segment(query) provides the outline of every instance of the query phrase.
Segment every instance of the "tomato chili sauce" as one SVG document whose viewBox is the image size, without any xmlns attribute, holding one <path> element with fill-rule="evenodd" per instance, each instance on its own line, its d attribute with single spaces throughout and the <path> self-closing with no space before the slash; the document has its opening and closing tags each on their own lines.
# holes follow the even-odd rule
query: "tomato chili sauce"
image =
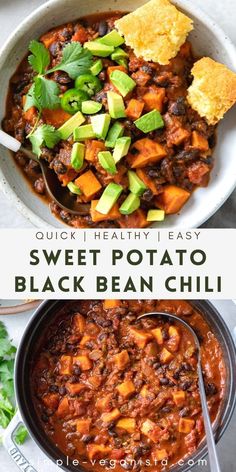
<svg viewBox="0 0 236 472">
<path fill-rule="evenodd" d="M 46 160 L 57 175 L 62 187 L 75 180 L 85 172 L 91 170 L 99 183 L 92 196 L 74 195 L 78 200 L 91 203 L 91 213 L 85 216 L 75 216 L 59 208 L 54 202 L 50 202 L 51 211 L 66 223 L 74 227 L 136 227 L 141 228 L 151 224 L 147 219 L 148 210 L 158 208 L 164 210 L 166 214 L 178 213 L 196 188 L 207 186 L 213 164 L 212 154 L 215 142 L 215 127 L 211 126 L 188 105 L 186 99 L 187 89 L 192 81 L 191 70 L 195 60 L 190 42 L 186 42 L 181 48 L 178 54 L 166 67 L 137 58 L 129 47 L 121 45 L 127 55 L 126 66 L 119 65 L 110 58 L 101 58 L 103 68 L 97 77 L 102 87 L 92 99 L 103 106 L 103 113 L 108 111 L 106 91 L 115 90 L 109 78 L 111 67 L 125 71 L 136 83 L 136 88 L 125 97 L 126 118 L 119 120 L 124 129 L 124 136 L 131 137 L 131 146 L 129 152 L 117 165 L 116 175 L 109 174 L 101 165 L 98 159 L 98 153 L 106 149 L 103 141 L 94 139 L 85 141 L 85 164 L 78 173 L 71 165 L 72 139 L 62 140 L 52 149 L 44 147 L 41 158 Z M 114 28 L 114 21 L 121 17 L 124 13 L 113 12 L 94 15 L 57 27 L 42 36 L 41 40 L 50 52 L 51 67 L 60 62 L 63 49 L 70 42 L 79 41 L 82 45 L 86 42 L 102 37 Z M 33 81 L 34 73 L 26 57 L 11 80 L 6 115 L 3 124 L 4 130 L 14 136 L 25 145 L 29 141 L 25 138 L 31 131 L 36 119 L 35 109 L 31 108 L 25 113 L 23 109 L 25 97 Z M 121 215 L 119 209 L 129 193 L 129 183 L 127 173 L 132 168 L 147 188 L 140 197 L 140 207 L 129 214 Z M 22 153 L 18 152 L 15 157 L 36 192 L 42 196 L 46 194 L 44 182 L 39 167 L 35 162 L 27 160 Z M 123 187 L 122 193 L 111 211 L 105 216 L 95 211 L 97 202 L 105 189 L 112 181 Z M 166 126 L 145 134 L 135 126 L 134 121 L 142 114 L 154 109 L 159 110 Z M 71 116 L 60 108 L 56 110 L 44 110 L 38 124 L 46 123 L 58 128 Z M 62 95 L 75 86 L 66 72 L 56 71 L 49 78 L 57 83 Z M 86 175 L 87 180 L 83 184 L 92 187 L 91 173 Z M 153 152 L 156 156 L 157 148 L 161 158 L 152 160 Z M 139 155 L 143 162 L 135 164 Z"/>
<path fill-rule="evenodd" d="M 216 419 L 224 395 L 225 385 L 225 369 L 222 352 L 219 343 L 201 314 L 185 301 L 137 301 L 105 300 L 68 302 L 49 328 L 38 346 L 32 364 L 31 387 L 36 413 L 47 436 L 70 460 L 79 460 L 84 469 L 100 471 L 109 466 L 109 461 L 116 461 L 115 470 L 158 471 L 167 469 L 195 452 L 204 437 L 204 429 L 198 385 L 196 348 L 190 332 L 177 322 L 162 318 L 151 318 L 137 321 L 137 316 L 144 313 L 159 310 L 173 313 L 187 321 L 195 330 L 200 342 L 203 372 L 208 405 L 212 422 Z M 163 460 L 167 466 L 163 469 Z"/>
</svg>

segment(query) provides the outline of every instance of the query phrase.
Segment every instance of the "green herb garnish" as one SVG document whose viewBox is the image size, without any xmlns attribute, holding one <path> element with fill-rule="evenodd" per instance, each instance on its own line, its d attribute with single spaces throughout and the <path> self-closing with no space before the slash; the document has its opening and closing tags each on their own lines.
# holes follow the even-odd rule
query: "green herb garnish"
<svg viewBox="0 0 236 472">
<path fill-rule="evenodd" d="M 14 385 L 13 381 L 14 371 L 14 361 L 16 349 L 12 344 L 10 340 L 6 329 L 3 323 L 0 321 L 0 426 L 5 429 L 8 425 L 16 412 L 14 401 Z M 25 440 L 28 434 L 27 431 L 23 425 L 20 425 L 15 434 L 15 439 L 18 444 L 22 444 Z"/>
<path fill-rule="evenodd" d="M 40 156 L 42 151 L 41 150 L 41 146 L 44 145 L 51 149 L 60 141 L 61 137 L 61 136 L 60 132 L 53 127 L 53 126 L 45 124 L 44 124 L 40 126 L 29 136 L 30 141 L 31 141 L 33 153 L 35 153 L 39 158 Z"/>
<path fill-rule="evenodd" d="M 34 77 L 34 81 L 26 96 L 26 101 L 24 106 L 24 110 L 27 111 L 31 106 L 35 106 L 40 112 L 44 109 L 54 109 L 60 106 L 60 89 L 57 83 L 50 79 L 46 78 L 47 75 L 59 70 L 66 72 L 73 80 L 80 75 L 88 72 L 92 64 L 92 54 L 87 49 L 83 48 L 79 42 L 74 42 L 67 45 L 63 50 L 61 62 L 51 69 L 47 69 L 50 63 L 50 54 L 47 48 L 41 43 L 35 40 L 30 42 L 29 49 L 32 54 L 29 56 L 28 60 L 33 69 L 38 74 Z"/>
</svg>

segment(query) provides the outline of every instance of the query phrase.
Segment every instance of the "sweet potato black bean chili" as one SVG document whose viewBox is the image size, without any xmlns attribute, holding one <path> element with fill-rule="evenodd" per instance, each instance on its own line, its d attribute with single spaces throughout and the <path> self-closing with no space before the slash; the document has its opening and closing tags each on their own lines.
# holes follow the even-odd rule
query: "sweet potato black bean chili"
<svg viewBox="0 0 236 472">
<path fill-rule="evenodd" d="M 29 48 L 32 54 L 24 60 L 11 80 L 7 112 L 2 127 L 25 145 L 30 140 L 34 151 L 41 159 L 45 159 L 57 175 L 62 186 L 66 186 L 79 202 L 89 202 L 91 206 L 90 214 L 78 217 L 60 209 L 54 202 L 50 203 L 51 211 L 65 222 L 74 227 L 145 227 L 156 221 L 164 220 L 165 214 L 178 213 L 196 187 L 207 185 L 213 164 L 212 151 L 214 145 L 215 127 L 211 126 L 188 105 L 186 99 L 187 90 L 192 80 L 190 72 L 195 61 L 189 41 L 184 44 L 177 55 L 166 67 L 137 58 L 114 28 L 114 21 L 123 15 L 114 14 L 90 17 L 55 28 L 42 36 L 39 41 L 31 41 Z M 38 194 L 45 194 L 44 182 L 37 163 L 25 159 L 22 153 L 18 152 L 15 157 L 24 170 Z"/>
<path fill-rule="evenodd" d="M 175 323 L 159 318 L 136 321 L 137 316 L 148 311 L 159 310 L 174 313 L 188 321 L 199 335 L 206 392 L 212 421 L 216 418 L 224 394 L 225 370 L 221 349 L 217 340 L 201 314 L 184 301 L 132 301 L 106 300 L 102 301 L 79 301 L 65 307 L 56 322 L 51 325 L 36 352 L 32 365 L 32 393 L 37 414 L 46 433 L 62 452 L 72 459 L 83 460 L 83 467 L 88 470 L 104 470 L 99 460 L 116 461 L 115 471 L 134 469 L 142 471 L 163 470 L 163 460 L 167 461 L 169 467 L 195 451 L 204 436 L 204 430 L 196 368 L 196 351 L 194 342 L 189 331 Z M 145 464 L 149 459 L 151 466 Z"/>
</svg>

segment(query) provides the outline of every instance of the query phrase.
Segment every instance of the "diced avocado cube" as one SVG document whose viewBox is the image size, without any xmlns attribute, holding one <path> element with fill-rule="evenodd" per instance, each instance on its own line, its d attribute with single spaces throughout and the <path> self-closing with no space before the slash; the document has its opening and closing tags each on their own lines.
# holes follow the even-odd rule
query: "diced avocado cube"
<svg viewBox="0 0 236 472">
<path fill-rule="evenodd" d="M 112 46 L 106 45 L 101 43 L 97 41 L 92 41 L 84 43 L 84 47 L 90 51 L 93 55 L 100 57 L 106 57 L 112 54 L 113 51 L 114 53 L 114 47 Z"/>
<path fill-rule="evenodd" d="M 114 28 L 113 30 L 104 36 L 98 39 L 98 42 L 105 45 L 110 46 L 117 47 L 124 43 L 124 39 Z"/>
<path fill-rule="evenodd" d="M 117 64 L 122 66 L 126 68 L 128 68 L 128 63 L 127 59 L 123 58 L 120 58 L 116 60 Z"/>
<path fill-rule="evenodd" d="M 103 214 L 108 214 L 111 209 L 118 199 L 121 193 L 122 193 L 123 188 L 122 186 L 112 182 L 108 184 L 99 200 L 99 201 L 96 207 L 96 211 Z"/>
<path fill-rule="evenodd" d="M 164 210 L 156 209 L 150 209 L 147 214 L 147 221 L 151 222 L 158 221 L 164 221 L 165 217 L 165 212 Z"/>
<path fill-rule="evenodd" d="M 85 145 L 81 143 L 77 142 L 78 143 L 74 143 L 72 147 L 71 158 L 71 164 L 73 168 L 77 171 L 79 171 L 82 167 L 84 162 L 85 150 Z"/>
<path fill-rule="evenodd" d="M 101 139 L 105 140 L 110 124 L 111 118 L 109 114 L 101 114 L 91 117 L 91 124 L 96 137 L 100 139 Z"/>
<path fill-rule="evenodd" d="M 121 137 L 116 140 L 116 142 L 113 155 L 115 162 L 115 163 L 119 162 L 121 158 L 127 155 L 131 142 L 131 138 L 129 137 Z"/>
<path fill-rule="evenodd" d="M 90 68 L 90 70 L 92 74 L 92 75 L 96 76 L 101 72 L 103 68 L 103 64 L 101 59 L 99 59 L 94 62 Z"/>
<path fill-rule="evenodd" d="M 112 118 L 116 119 L 121 118 L 125 118 L 126 116 L 125 111 L 125 107 L 124 102 L 121 96 L 115 92 L 109 91 L 107 93 L 107 98 L 109 113 Z"/>
<path fill-rule="evenodd" d="M 67 140 L 69 137 L 77 127 L 79 127 L 85 120 L 85 119 L 81 112 L 79 111 L 75 114 L 64 123 L 58 130 L 60 132 L 62 141 L 63 140 Z"/>
<path fill-rule="evenodd" d="M 110 79 L 113 84 L 121 94 L 124 97 L 136 87 L 136 82 L 124 72 L 119 70 L 113 70 L 110 75 Z"/>
<path fill-rule="evenodd" d="M 138 196 L 141 196 L 147 188 L 143 181 L 142 181 L 134 171 L 128 171 L 129 185 L 129 190 L 134 194 Z"/>
<path fill-rule="evenodd" d="M 95 138 L 96 136 L 93 130 L 93 128 L 91 124 L 87 124 L 74 129 L 73 136 L 75 141 L 83 141 L 83 140 Z"/>
<path fill-rule="evenodd" d="M 118 59 L 123 59 L 128 57 L 128 54 L 121 48 L 117 47 L 111 55 L 111 59 L 115 61 L 120 60 Z"/>
<path fill-rule="evenodd" d="M 92 100 L 89 100 L 82 102 L 82 112 L 85 114 L 94 114 L 98 112 L 102 109 L 102 104 L 94 101 Z"/>
<path fill-rule="evenodd" d="M 68 190 L 69 189 L 71 193 L 78 195 L 81 195 L 82 193 L 79 187 L 76 185 L 71 181 L 71 183 L 70 181 L 67 185 Z"/>
<path fill-rule="evenodd" d="M 159 111 L 155 110 L 153 110 L 139 118 L 135 121 L 134 122 L 135 126 L 139 129 L 145 133 L 148 133 L 154 130 L 164 127 L 164 122 L 161 115 Z"/>
<path fill-rule="evenodd" d="M 138 209 L 140 205 L 140 198 L 136 195 L 132 193 L 130 193 L 126 199 L 124 201 L 119 209 L 120 213 L 124 215 L 128 215 L 132 213 Z"/>
<path fill-rule="evenodd" d="M 111 148 L 115 147 L 116 142 L 118 138 L 122 136 L 124 132 L 124 128 L 119 122 L 115 122 L 112 126 L 109 131 L 105 142 L 105 146 L 107 147 L 111 147 Z"/>
<path fill-rule="evenodd" d="M 117 171 L 114 159 L 110 151 L 102 151 L 98 153 L 98 158 L 99 162 L 104 169 L 110 174 L 114 175 Z"/>
</svg>

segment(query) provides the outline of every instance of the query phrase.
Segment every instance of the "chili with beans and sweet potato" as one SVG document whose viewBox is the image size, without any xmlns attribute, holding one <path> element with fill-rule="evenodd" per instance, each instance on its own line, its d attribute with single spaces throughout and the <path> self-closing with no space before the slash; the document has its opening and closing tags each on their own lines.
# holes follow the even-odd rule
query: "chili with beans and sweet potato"
<svg viewBox="0 0 236 472">
<path fill-rule="evenodd" d="M 36 411 L 45 432 L 53 443 L 71 459 L 83 460 L 84 469 L 101 471 L 104 467 L 99 461 L 104 459 L 107 467 L 111 460 L 116 460 L 115 470 L 119 471 L 132 469 L 144 471 L 162 471 L 163 460 L 167 461 L 168 467 L 194 452 L 204 436 L 204 430 L 196 367 L 197 362 L 195 345 L 190 333 L 184 327 L 163 318 L 136 320 L 137 316 L 146 312 L 159 310 L 173 313 L 185 319 L 195 329 L 200 341 L 203 371 L 208 404 L 212 421 L 216 419 L 224 393 L 225 379 L 225 367 L 219 343 L 201 314 L 185 301 L 134 301 L 106 300 L 69 302 L 48 329 L 36 351 L 32 366 L 32 392 Z"/>
<path fill-rule="evenodd" d="M 215 141 L 215 127 L 211 126 L 190 107 L 186 100 L 187 90 L 192 81 L 191 70 L 195 61 L 190 42 L 186 42 L 181 48 L 177 56 L 164 66 L 137 58 L 114 28 L 114 21 L 121 17 L 123 13 L 115 13 L 90 16 L 55 28 L 42 36 L 40 42 L 32 41 L 29 47 L 32 54 L 22 62 L 11 80 L 6 116 L 3 122 L 3 128 L 25 145 L 31 141 L 34 150 L 55 172 L 62 186 L 67 187 L 77 201 L 91 203 L 90 215 L 75 216 L 58 207 L 54 202 L 50 203 L 51 211 L 72 227 L 143 227 L 164 219 L 165 215 L 178 213 L 196 187 L 207 186 L 213 163 L 212 153 Z M 26 160 L 22 152 L 17 152 L 15 158 L 29 179 L 35 191 L 41 195 L 45 195 L 45 185 L 37 163 Z M 72 52 L 77 54 L 77 69 L 70 61 Z M 76 115 L 74 124 L 68 121 Z"/>
</svg>

